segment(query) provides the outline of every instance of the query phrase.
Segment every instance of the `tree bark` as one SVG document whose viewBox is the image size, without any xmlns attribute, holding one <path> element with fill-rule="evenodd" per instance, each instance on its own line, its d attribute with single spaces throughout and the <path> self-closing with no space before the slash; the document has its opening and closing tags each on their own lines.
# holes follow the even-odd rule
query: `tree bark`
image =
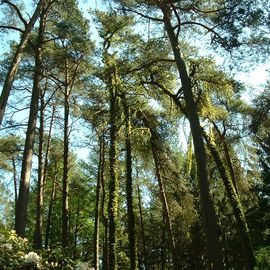
<svg viewBox="0 0 270 270">
<path fill-rule="evenodd" d="M 57 171 L 56 164 L 55 165 L 55 169 L 53 181 L 51 190 L 51 194 L 50 198 L 48 211 L 47 218 L 46 226 L 45 241 L 45 249 L 48 249 L 49 247 L 49 243 L 51 236 L 52 223 L 53 209 L 56 193 L 56 180 L 58 169 Z"/>
<path fill-rule="evenodd" d="M 163 181 L 162 174 L 162 163 L 163 163 L 161 155 L 160 143 L 159 141 L 157 132 L 151 124 L 151 122 L 146 116 L 141 113 L 140 112 L 142 120 L 147 128 L 149 128 L 151 135 L 150 140 L 152 153 L 155 165 L 156 175 L 158 181 L 160 198 L 163 206 L 164 215 L 166 223 L 166 226 L 169 238 L 170 246 L 170 250 L 172 255 L 173 265 L 173 269 L 175 270 L 179 270 L 179 265 L 178 258 L 176 250 L 175 242 L 171 220 L 169 207 Z"/>
<path fill-rule="evenodd" d="M 143 213 L 142 209 L 141 194 L 140 188 L 138 184 L 137 185 L 138 198 L 139 210 L 140 217 L 141 235 L 142 239 L 143 253 L 143 257 L 144 269 L 147 270 L 148 270 L 147 255 L 146 250 L 145 233 L 144 226 Z M 137 180 L 138 178 L 138 170 L 137 172 Z"/>
<path fill-rule="evenodd" d="M 62 184 L 63 188 L 62 193 L 63 191 L 62 197 L 63 195 L 62 202 L 62 246 L 63 248 L 67 248 L 69 244 L 69 181 L 68 177 L 69 169 L 69 129 L 70 99 L 69 101 L 70 96 L 70 92 L 68 80 L 68 68 L 67 59 L 66 61 L 66 75 L 64 99 L 65 99 L 64 110 L 64 141 L 63 164 L 63 177 Z"/>
<path fill-rule="evenodd" d="M 106 199 L 105 184 L 104 174 L 105 166 L 105 146 L 104 133 L 101 137 L 102 141 L 103 146 L 104 145 L 103 150 L 101 153 L 102 155 L 102 159 L 100 171 L 101 197 L 101 216 L 104 228 L 104 232 L 103 251 L 103 270 L 108 270 L 109 264 L 109 249 L 108 251 L 109 246 L 108 241 L 109 243 L 108 236 L 108 219 L 105 214 L 105 203 Z"/>
<path fill-rule="evenodd" d="M 27 218 L 28 199 L 30 182 L 32 162 L 34 143 L 36 126 L 38 110 L 38 105 L 40 90 L 40 83 L 42 76 L 42 54 L 41 49 L 43 37 L 43 27 L 41 24 L 39 31 L 38 42 L 38 46 L 35 50 L 35 70 L 33 86 L 28 124 L 26 135 L 23 157 L 21 174 L 20 181 L 18 200 L 16 209 L 15 220 L 15 227 L 16 233 L 24 238 Z"/>
<path fill-rule="evenodd" d="M 132 167 L 132 154 L 131 135 L 130 114 L 130 110 L 127 103 L 126 99 L 124 97 L 123 104 L 125 113 L 126 131 L 125 145 L 126 147 L 126 191 L 128 222 L 128 232 L 129 244 L 130 266 L 130 270 L 138 270 L 137 245 L 136 234 L 135 221 L 135 217 L 133 203 L 133 190 Z"/>
<path fill-rule="evenodd" d="M 210 194 L 209 179 L 207 165 L 207 157 L 203 139 L 203 136 L 199 119 L 197 106 L 194 100 L 191 84 L 185 63 L 182 58 L 179 43 L 170 20 L 171 12 L 169 5 L 164 3 L 159 5 L 163 13 L 163 17 L 164 25 L 170 41 L 180 78 L 186 106 L 187 116 L 190 124 L 194 147 L 197 166 L 200 191 L 201 206 L 202 210 L 206 242 L 208 269 L 212 269 L 219 270 L 223 269 L 222 256 L 219 240 L 217 220 L 213 202 Z"/>
<path fill-rule="evenodd" d="M 109 169 L 110 173 L 109 194 L 108 212 L 109 218 L 109 270 L 117 270 L 117 229 L 118 207 L 118 197 L 119 183 L 117 171 L 117 132 L 117 94 L 115 82 L 112 77 L 117 77 L 115 67 L 108 67 L 110 73 L 108 85 L 110 93 L 110 139 L 109 162 L 110 162 Z"/>
<path fill-rule="evenodd" d="M 37 5 L 35 10 L 29 22 L 26 26 L 17 49 L 14 57 L 7 73 L 3 87 L 0 98 L 0 126 L 1 126 L 6 107 L 12 85 L 14 80 L 16 76 L 20 61 L 24 50 L 28 42 L 33 27 L 38 18 L 43 5 L 45 2 L 45 0 L 40 0 Z"/>
<path fill-rule="evenodd" d="M 97 178 L 96 195 L 95 212 L 95 216 L 94 235 L 94 266 L 95 270 L 99 270 L 99 236 L 100 216 L 100 203 L 101 183 L 101 177 L 103 177 L 103 169 L 104 169 L 102 165 L 104 163 L 103 158 L 104 160 L 104 146 L 105 148 L 103 135 L 102 135 L 100 136 L 99 137 L 99 154 L 98 173 Z"/>
<path fill-rule="evenodd" d="M 208 135 L 204 131 L 204 137 L 211 152 L 216 164 L 218 169 L 232 206 L 237 223 L 238 227 L 239 236 L 241 241 L 243 254 L 246 270 L 250 270 L 254 269 L 255 263 L 255 258 L 251 246 L 250 240 L 249 231 L 245 217 L 245 215 L 242 209 L 241 203 L 238 196 L 233 183 L 227 172 L 226 168 L 223 163 L 218 151 Z"/>
<path fill-rule="evenodd" d="M 43 205 L 44 201 L 43 197 L 44 189 L 44 158 L 43 154 L 44 150 L 44 113 L 45 105 L 44 98 L 41 89 L 39 93 L 40 101 L 40 115 L 39 138 L 38 162 L 38 175 L 37 200 L 36 215 L 36 219 L 34 237 L 34 245 L 36 249 L 42 249 L 42 240 L 43 218 Z M 44 40 L 45 22 L 45 10 L 43 9 L 40 16 L 39 32 L 38 41 L 38 46 L 34 49 L 36 49 L 36 56 L 38 59 L 41 68 L 42 62 L 42 48 Z"/>
</svg>

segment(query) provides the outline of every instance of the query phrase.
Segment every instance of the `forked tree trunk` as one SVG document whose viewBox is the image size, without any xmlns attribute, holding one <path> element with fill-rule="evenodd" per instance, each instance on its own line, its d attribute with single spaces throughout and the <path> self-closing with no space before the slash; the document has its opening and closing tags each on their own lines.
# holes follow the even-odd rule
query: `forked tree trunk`
<svg viewBox="0 0 270 270">
<path fill-rule="evenodd" d="M 216 215 L 213 202 L 210 193 L 209 180 L 207 164 L 207 157 L 203 139 L 203 136 L 199 119 L 197 106 L 194 100 L 191 84 L 185 63 L 182 58 L 180 50 L 180 45 L 178 41 L 178 38 L 171 23 L 171 13 L 170 6 L 165 2 L 159 4 L 163 14 L 164 25 L 169 38 L 179 74 L 181 81 L 186 107 L 187 115 L 190 125 L 193 139 L 195 155 L 198 171 L 198 175 L 200 191 L 200 196 L 206 242 L 208 269 L 220 270 L 224 268 L 222 261 L 222 254 L 219 242 L 218 228 Z"/>
<path fill-rule="evenodd" d="M 20 61 L 24 50 L 28 42 L 33 27 L 38 18 L 43 5 L 45 2 L 45 0 L 40 0 L 37 5 L 35 10 L 30 20 L 26 26 L 22 36 L 14 57 L 10 66 L 7 74 L 5 80 L 0 98 L 0 126 L 1 126 L 6 107 L 7 103 L 9 97 L 13 82 L 16 76 Z M 22 219 L 24 219 L 23 216 Z"/>
<path fill-rule="evenodd" d="M 255 263 L 255 258 L 251 246 L 250 240 L 249 231 L 245 217 L 245 215 L 242 209 L 241 203 L 238 196 L 233 183 L 227 172 L 226 167 L 225 167 L 217 149 L 214 144 L 206 133 L 204 131 L 204 137 L 211 152 L 216 164 L 218 169 L 229 198 L 232 206 L 238 227 L 239 237 L 241 241 L 243 254 L 246 270 L 250 270 L 254 269 Z"/>
</svg>

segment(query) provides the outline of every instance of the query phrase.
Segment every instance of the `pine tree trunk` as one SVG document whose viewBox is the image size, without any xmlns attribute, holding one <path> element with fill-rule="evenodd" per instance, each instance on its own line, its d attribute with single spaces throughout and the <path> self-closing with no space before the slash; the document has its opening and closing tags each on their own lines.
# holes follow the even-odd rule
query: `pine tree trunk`
<svg viewBox="0 0 270 270">
<path fill-rule="evenodd" d="M 126 148 L 126 191 L 128 219 L 128 233 L 129 243 L 130 265 L 130 270 L 137 270 L 138 268 L 137 247 L 136 234 L 135 221 L 135 217 L 133 203 L 133 190 L 132 167 L 132 156 L 131 135 L 130 114 L 130 110 L 126 102 L 126 100 L 124 97 L 123 104 L 125 112 L 126 132 L 125 144 Z"/>
<path fill-rule="evenodd" d="M 99 153 L 98 173 L 97 178 L 96 195 L 95 212 L 95 216 L 94 235 L 94 266 L 95 270 L 99 270 L 99 234 L 100 216 L 100 203 L 101 183 L 101 178 L 103 174 L 103 169 L 104 169 L 102 165 L 104 161 L 103 162 L 104 156 L 104 141 L 103 136 L 99 136 L 99 148 L 100 146 Z"/>
<path fill-rule="evenodd" d="M 16 158 L 12 157 L 12 162 L 13 176 L 14 192 L 14 202 L 15 202 L 14 204 L 15 208 L 13 209 L 16 209 L 17 205 L 18 194 L 17 189 L 17 175 L 16 164 L 15 159 Z"/>
<path fill-rule="evenodd" d="M 117 270 L 117 230 L 118 208 L 118 198 L 119 182 L 117 172 L 117 141 L 116 143 L 117 137 L 117 96 L 114 82 L 112 76 L 114 75 L 116 78 L 116 72 L 114 67 L 109 69 L 111 73 L 109 76 L 111 77 L 108 84 L 110 92 L 110 139 L 109 162 L 110 162 L 109 167 L 110 174 L 109 193 L 108 213 L 109 217 L 109 270 Z"/>
<path fill-rule="evenodd" d="M 53 209 L 54 204 L 55 200 L 56 192 L 56 184 L 57 170 L 55 167 L 55 176 L 54 176 L 51 190 L 51 194 L 50 198 L 48 211 L 47 218 L 46 226 L 45 241 L 45 249 L 48 249 L 49 247 L 49 243 L 51 236 L 52 223 Z"/>
<path fill-rule="evenodd" d="M 1 94 L 0 99 L 0 126 L 1 126 L 6 107 L 12 85 L 14 80 L 16 76 L 20 61 L 24 50 L 28 42 L 33 27 L 38 18 L 43 5 L 45 2 L 45 0 L 40 0 L 37 5 L 35 10 L 28 24 L 26 25 L 19 44 L 14 57 L 10 66 L 7 74 L 5 80 Z M 25 187 L 27 190 L 27 183 Z M 24 219 L 22 216 L 20 219 Z"/>
<path fill-rule="evenodd" d="M 180 50 L 180 46 L 172 25 L 170 19 L 171 12 L 170 9 L 166 3 L 160 5 L 163 14 L 164 25 L 170 41 L 179 74 L 181 81 L 186 107 L 187 115 L 190 125 L 193 138 L 194 147 L 197 166 L 200 191 L 200 195 L 203 217 L 206 241 L 206 249 L 207 253 L 208 269 L 220 270 L 223 269 L 222 254 L 219 242 L 217 219 L 216 216 L 213 202 L 210 194 L 209 179 L 207 165 L 207 157 L 203 139 L 203 136 L 200 124 L 197 107 L 196 103 L 194 101 L 190 79 L 188 75 L 186 65 L 182 58 Z"/>
<path fill-rule="evenodd" d="M 225 138 L 225 134 L 222 134 L 219 129 L 217 125 L 214 123 L 213 122 L 214 127 L 218 134 L 222 142 L 223 147 L 225 155 L 225 156 L 229 170 L 231 179 L 233 183 L 236 192 L 238 195 L 237 183 L 236 178 L 233 167 L 231 159 L 229 152 L 228 146 Z"/>
<path fill-rule="evenodd" d="M 237 194 L 233 183 L 231 179 L 228 175 L 227 171 L 217 150 L 214 144 L 204 131 L 204 137 L 206 141 L 214 159 L 222 179 L 233 209 L 236 220 L 237 221 L 239 236 L 241 240 L 243 255 L 245 263 L 246 270 L 250 270 L 254 269 L 255 263 L 255 258 L 251 246 L 248 226 L 247 225 L 244 212 L 243 212 L 241 204 Z"/>
<path fill-rule="evenodd" d="M 138 183 L 137 185 L 138 198 L 139 210 L 140 217 L 141 235 L 142 239 L 143 253 L 143 257 L 144 269 L 147 270 L 148 270 L 147 257 L 146 249 L 145 236 L 144 224 L 143 215 L 142 206 L 141 197 L 141 193 Z M 137 171 L 137 180 L 138 178 L 138 169 Z"/>
<path fill-rule="evenodd" d="M 38 160 L 38 173 L 37 200 L 36 215 L 36 219 L 34 237 L 34 245 L 36 249 L 41 249 L 42 247 L 42 241 L 43 219 L 43 209 L 44 197 L 43 199 L 44 191 L 44 100 L 41 99 L 40 117 L 39 136 L 39 148 L 38 153 L 39 151 Z"/>
<path fill-rule="evenodd" d="M 69 113 L 70 107 L 69 100 L 70 95 L 69 90 L 68 83 L 68 79 L 66 79 L 65 92 L 65 96 L 64 117 L 64 143 L 63 164 L 63 178 L 62 182 L 63 188 L 62 193 L 63 191 L 62 208 L 62 247 L 64 248 L 68 247 L 69 243 L 69 203 L 68 205 L 69 199 L 69 181 L 68 177 L 69 167 Z M 67 71 L 67 66 L 66 68 L 66 73 Z"/>
<path fill-rule="evenodd" d="M 103 150 L 101 153 L 102 157 L 101 161 L 100 174 L 101 194 L 101 216 L 104 228 L 104 232 L 103 251 L 103 270 L 108 270 L 109 264 L 109 246 L 108 241 L 109 243 L 108 236 L 108 219 L 105 214 L 105 203 L 106 199 L 105 184 L 104 178 L 105 162 L 105 144 L 104 135 L 103 133 L 100 137 L 102 141 L 103 148 L 101 149 Z"/>
<path fill-rule="evenodd" d="M 38 47 L 35 51 L 35 70 L 33 86 L 28 124 L 26 135 L 23 157 L 21 174 L 20 181 L 18 200 L 16 209 L 15 220 L 15 229 L 17 234 L 22 237 L 25 235 L 25 231 L 27 219 L 28 198 L 29 192 L 30 182 L 32 162 L 35 135 L 37 119 L 38 109 L 38 105 L 40 90 L 40 82 L 42 75 L 42 54 L 41 49 L 43 37 L 43 25 L 40 25 L 38 40 Z"/>
<path fill-rule="evenodd" d="M 43 219 L 43 206 L 44 198 L 43 200 L 44 186 L 44 158 L 43 154 L 44 142 L 44 112 L 45 106 L 44 97 L 41 92 L 39 93 L 40 99 L 40 118 L 39 135 L 39 139 L 38 172 L 37 202 L 36 213 L 36 219 L 34 237 L 34 245 L 36 249 L 42 249 L 42 241 Z M 37 50 L 36 54 L 39 59 L 40 66 L 42 63 L 42 48 L 44 36 L 45 26 L 45 12 L 43 9 L 40 16 L 39 36 L 38 39 L 38 45 L 36 49 Z"/>
<path fill-rule="evenodd" d="M 146 127 L 148 127 L 150 131 L 151 135 L 150 140 L 152 153 L 155 165 L 155 171 L 159 186 L 159 193 L 163 208 L 166 224 L 166 228 L 168 233 L 170 245 L 170 249 L 172 257 L 173 263 L 173 268 L 174 270 L 178 270 L 179 268 L 178 256 L 176 252 L 175 242 L 171 220 L 169 207 L 163 181 L 162 174 L 162 164 L 163 162 L 160 154 L 161 150 L 160 149 L 160 145 L 157 132 L 156 132 L 152 126 L 150 121 L 145 115 L 141 114 L 142 119 Z"/>
</svg>

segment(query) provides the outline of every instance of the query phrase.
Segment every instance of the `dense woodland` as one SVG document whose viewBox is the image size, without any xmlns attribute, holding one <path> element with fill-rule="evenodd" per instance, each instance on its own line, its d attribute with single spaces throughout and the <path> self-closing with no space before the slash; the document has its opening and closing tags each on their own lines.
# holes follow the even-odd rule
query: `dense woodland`
<svg viewBox="0 0 270 270">
<path fill-rule="evenodd" d="M 114 270 L 118 269 L 171 270 L 232 270 L 270 269 L 270 101 L 269 82 L 253 87 L 239 79 L 239 74 L 248 74 L 258 66 L 269 62 L 270 4 L 267 0 L 252 1 L 244 0 L 181 0 L 76 1 L 72 0 L 42 0 L 36 1 L 0 0 L 0 85 L 2 90 L 0 102 L 0 269 L 77 269 Z"/>
</svg>

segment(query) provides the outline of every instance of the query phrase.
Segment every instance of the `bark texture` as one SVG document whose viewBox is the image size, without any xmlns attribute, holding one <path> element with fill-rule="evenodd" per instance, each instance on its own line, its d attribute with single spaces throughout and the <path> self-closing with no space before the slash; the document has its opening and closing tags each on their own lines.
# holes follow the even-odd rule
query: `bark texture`
<svg viewBox="0 0 270 270">
<path fill-rule="evenodd" d="M 191 84 L 185 63 L 181 56 L 180 45 L 178 42 L 178 38 L 171 23 L 171 10 L 169 4 L 163 3 L 159 4 L 163 14 L 164 25 L 169 38 L 179 74 L 181 81 L 182 87 L 186 108 L 187 116 L 190 124 L 194 147 L 197 166 L 200 192 L 201 205 L 203 217 L 206 242 L 208 269 L 213 269 L 218 270 L 223 269 L 222 256 L 221 257 L 222 252 L 219 243 L 219 239 L 217 221 L 213 202 L 210 195 L 209 180 L 207 165 L 207 158 L 199 119 L 197 106 L 194 100 Z"/>
<path fill-rule="evenodd" d="M 1 126 L 6 107 L 14 79 L 15 79 L 18 69 L 22 56 L 24 50 L 29 40 L 32 29 L 38 18 L 43 5 L 45 2 L 45 0 L 40 0 L 37 5 L 35 10 L 29 22 L 25 25 L 25 29 L 21 38 L 20 42 L 16 51 L 14 57 L 7 73 L 3 87 L 0 98 L 0 126 Z"/>
</svg>

